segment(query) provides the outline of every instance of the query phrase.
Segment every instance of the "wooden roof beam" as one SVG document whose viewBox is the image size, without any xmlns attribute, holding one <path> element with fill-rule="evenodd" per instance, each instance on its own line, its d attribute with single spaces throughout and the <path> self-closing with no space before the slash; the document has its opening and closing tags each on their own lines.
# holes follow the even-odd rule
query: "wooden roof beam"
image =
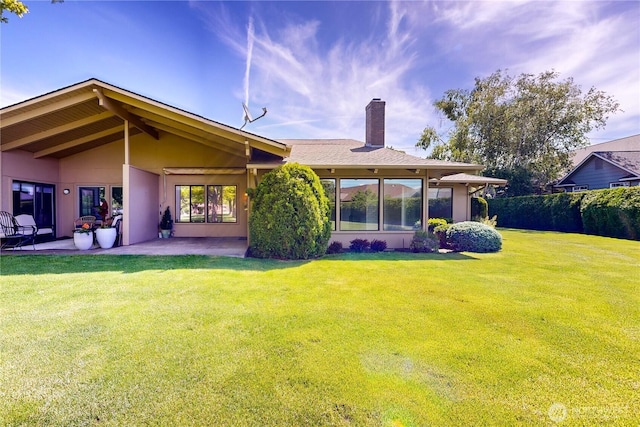
<svg viewBox="0 0 640 427">
<path fill-rule="evenodd" d="M 19 148 L 32 143 L 38 141 L 84 126 L 109 118 L 113 116 L 112 112 L 106 111 L 105 112 L 78 120 L 40 132 L 16 140 L 2 145 L 1 150 L 6 151 Z"/>
<path fill-rule="evenodd" d="M 33 158 L 40 158 L 49 155 L 81 145 L 85 144 L 94 140 L 109 136 L 124 131 L 122 125 L 112 128 L 96 133 L 61 144 L 45 149 L 39 151 L 34 153 Z"/>
<path fill-rule="evenodd" d="M 0 116 L 0 124 L 2 128 L 5 128 L 18 123 L 30 120 L 43 115 L 51 113 L 51 112 L 63 109 L 82 103 L 95 98 L 94 94 L 90 92 L 80 94 L 67 98 L 66 98 L 54 103 L 45 105 L 28 111 L 5 118 L 1 113 Z"/>
<path fill-rule="evenodd" d="M 160 123 L 156 122 L 152 122 L 154 127 L 158 129 L 175 135 L 218 150 L 231 154 L 235 156 L 242 157 L 241 151 L 232 149 L 228 147 L 209 140 L 201 136 L 197 135 Z"/>
<path fill-rule="evenodd" d="M 139 117 L 134 115 L 126 110 L 121 106 L 104 95 L 100 89 L 93 89 L 93 91 L 98 97 L 99 101 L 99 105 L 121 118 L 121 119 L 129 121 L 135 127 L 157 140 L 159 139 L 158 132 L 150 126 L 144 123 Z"/>
</svg>

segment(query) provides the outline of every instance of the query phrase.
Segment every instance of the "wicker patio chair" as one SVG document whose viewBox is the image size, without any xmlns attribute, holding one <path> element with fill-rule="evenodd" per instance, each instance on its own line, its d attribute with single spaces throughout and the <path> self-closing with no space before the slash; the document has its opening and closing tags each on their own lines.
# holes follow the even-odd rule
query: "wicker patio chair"
<svg viewBox="0 0 640 427">
<path fill-rule="evenodd" d="M 0 231 L 2 231 L 2 242 L 1 249 L 12 247 L 13 251 L 17 247 L 22 248 L 23 245 L 30 243 L 32 244 L 34 251 L 35 249 L 35 240 L 37 228 L 32 226 L 19 226 L 15 218 L 11 213 L 4 211 L 0 211 Z"/>
</svg>

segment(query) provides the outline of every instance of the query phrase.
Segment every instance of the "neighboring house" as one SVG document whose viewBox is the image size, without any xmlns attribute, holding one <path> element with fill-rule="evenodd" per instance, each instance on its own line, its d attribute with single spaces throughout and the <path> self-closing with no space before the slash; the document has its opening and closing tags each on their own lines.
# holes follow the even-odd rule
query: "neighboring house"
<svg viewBox="0 0 640 427">
<path fill-rule="evenodd" d="M 554 187 L 570 192 L 640 185 L 640 135 L 633 136 L 595 145 L 577 151 L 573 157 L 574 168 L 557 183 Z"/>
<path fill-rule="evenodd" d="M 123 244 L 129 245 L 158 237 L 158 223 L 165 208 L 170 205 L 174 220 L 174 235 L 178 237 L 247 237 L 250 206 L 246 190 L 257 185 L 264 173 L 284 163 L 295 162 L 310 166 L 320 177 L 332 203 L 332 239 L 346 244 L 354 238 L 383 239 L 392 247 L 407 247 L 415 230 L 425 226 L 428 217 L 443 216 L 459 221 L 470 219 L 470 194 L 479 187 L 493 184 L 504 185 L 507 181 L 478 176 L 482 165 L 424 159 L 384 147 L 384 101 L 374 99 L 366 109 L 366 143 L 352 140 L 273 140 L 222 124 L 97 80 L 92 79 L 4 108 L 0 110 L 1 173 L 0 210 L 34 215 L 39 226 L 53 227 L 57 237 L 71 235 L 76 217 L 95 213 L 103 198 L 109 203 L 111 215 L 123 213 Z"/>
</svg>

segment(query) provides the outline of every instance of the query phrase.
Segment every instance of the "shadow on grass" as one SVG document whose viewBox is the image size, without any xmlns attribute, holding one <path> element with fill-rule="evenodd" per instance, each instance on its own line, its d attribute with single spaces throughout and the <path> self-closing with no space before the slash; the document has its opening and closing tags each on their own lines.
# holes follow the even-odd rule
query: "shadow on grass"
<svg viewBox="0 0 640 427">
<path fill-rule="evenodd" d="M 418 254 L 407 252 L 386 252 L 382 253 L 345 253 L 337 255 L 328 255 L 318 260 L 300 260 L 290 261 L 248 258 L 216 257 L 197 255 L 163 256 L 135 255 L 97 255 L 93 256 L 73 255 L 3 255 L 0 260 L 0 276 L 58 274 L 102 272 L 113 272 L 134 273 L 143 271 L 158 270 L 196 269 L 211 270 L 254 271 L 268 271 L 295 268 L 311 262 L 334 261 L 444 261 L 473 260 L 477 258 L 461 253 L 433 254 Z"/>
</svg>

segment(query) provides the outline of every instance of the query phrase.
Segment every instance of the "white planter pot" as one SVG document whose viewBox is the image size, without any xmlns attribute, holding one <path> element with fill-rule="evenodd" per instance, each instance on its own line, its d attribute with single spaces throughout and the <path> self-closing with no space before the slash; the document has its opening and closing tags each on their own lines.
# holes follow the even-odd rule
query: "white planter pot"
<svg viewBox="0 0 640 427">
<path fill-rule="evenodd" d="M 88 233 L 82 233 L 74 232 L 74 245 L 80 250 L 86 250 L 91 248 L 93 244 L 93 232 L 91 231 Z"/>
<path fill-rule="evenodd" d="M 171 230 L 169 230 L 161 229 L 161 234 L 162 238 L 169 238 L 171 234 Z"/>
<path fill-rule="evenodd" d="M 112 248 L 116 239 L 116 235 L 117 229 L 112 227 L 113 228 L 98 228 L 96 231 L 96 239 L 100 247 L 105 249 Z"/>
</svg>

